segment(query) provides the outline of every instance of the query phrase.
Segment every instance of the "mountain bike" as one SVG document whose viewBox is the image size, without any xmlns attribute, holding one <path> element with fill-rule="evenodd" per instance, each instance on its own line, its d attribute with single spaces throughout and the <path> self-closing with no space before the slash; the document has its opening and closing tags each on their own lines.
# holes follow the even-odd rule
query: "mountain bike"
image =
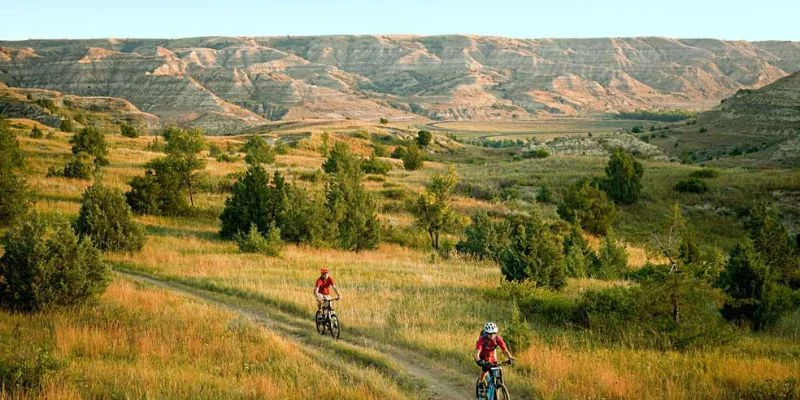
<svg viewBox="0 0 800 400">
<path fill-rule="evenodd" d="M 499 364 L 492 364 L 484 379 L 484 392 L 481 394 L 480 389 L 476 386 L 476 394 L 482 395 L 481 399 L 490 400 L 510 400 L 511 398 L 503 379 L 503 375 L 501 366 L 513 364 L 511 360 L 507 360 Z"/>
<path fill-rule="evenodd" d="M 322 311 L 317 311 L 316 318 L 316 327 L 319 334 L 325 334 L 326 330 L 335 338 L 338 339 L 340 335 L 340 323 L 335 311 L 332 306 L 332 299 L 326 298 L 323 302 Z"/>
</svg>

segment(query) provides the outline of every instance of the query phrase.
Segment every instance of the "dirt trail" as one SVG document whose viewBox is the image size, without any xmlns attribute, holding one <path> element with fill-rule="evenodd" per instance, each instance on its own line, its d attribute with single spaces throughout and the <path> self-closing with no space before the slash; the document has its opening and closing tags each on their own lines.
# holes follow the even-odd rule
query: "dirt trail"
<svg viewBox="0 0 800 400">
<path fill-rule="evenodd" d="M 310 318 L 301 318 L 278 309 L 268 304 L 248 302 L 222 294 L 171 281 L 161 280 L 145 275 L 130 272 L 116 271 L 119 275 L 131 280 L 175 292 L 188 297 L 223 308 L 265 327 L 306 347 L 311 346 L 336 353 L 335 347 L 345 347 L 344 351 L 360 351 L 369 354 L 377 354 L 391 361 L 403 376 L 389 377 L 401 383 L 407 383 L 410 377 L 416 386 L 422 386 L 421 393 L 417 393 L 418 398 L 426 398 L 431 400 L 464 399 L 473 397 L 474 389 L 473 382 L 475 377 L 443 367 L 431 367 L 432 361 L 415 351 L 376 341 L 364 336 L 348 336 L 345 328 L 342 338 L 336 341 L 329 337 L 320 339 Z M 347 363 L 340 363 L 339 367 L 344 368 Z M 346 318 L 342 325 L 346 326 Z"/>
</svg>

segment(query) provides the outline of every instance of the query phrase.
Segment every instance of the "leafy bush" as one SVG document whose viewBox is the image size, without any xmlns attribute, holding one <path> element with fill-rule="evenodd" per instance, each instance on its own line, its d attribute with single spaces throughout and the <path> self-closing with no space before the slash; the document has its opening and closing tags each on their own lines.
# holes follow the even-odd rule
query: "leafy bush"
<svg viewBox="0 0 800 400">
<path fill-rule="evenodd" d="M 91 126 L 85 128 L 73 135 L 69 142 L 72 144 L 72 153 L 77 156 L 81 153 L 86 153 L 92 156 L 96 165 L 108 165 L 109 161 L 107 158 L 108 152 L 104 134 L 98 129 L 95 127 Z"/>
<path fill-rule="evenodd" d="M 571 277 L 580 278 L 586 277 L 591 269 L 598 263 L 597 257 L 594 252 L 590 249 L 587 241 L 583 236 L 579 225 L 573 223 L 568 234 L 564 239 L 563 248 L 565 268 L 566 274 Z"/>
<path fill-rule="evenodd" d="M 237 161 L 238 157 L 234 154 L 225 150 L 221 149 L 218 145 L 214 144 L 209 144 L 209 154 L 218 162 L 223 162 L 228 163 Z"/>
<path fill-rule="evenodd" d="M 133 125 L 129 123 L 123 123 L 120 127 L 121 135 L 125 137 L 132 138 L 137 138 L 139 137 L 139 133 L 137 128 Z"/>
<path fill-rule="evenodd" d="M 67 178 L 82 179 L 90 179 L 93 175 L 96 169 L 95 159 L 89 154 L 85 152 L 80 152 L 80 153 L 73 155 L 64 167 L 60 174 L 55 170 L 48 171 L 48 175 L 57 176 L 62 176 Z"/>
<path fill-rule="evenodd" d="M 44 137 L 44 133 L 41 128 L 37 125 L 33 125 L 35 126 L 31 129 L 30 137 L 32 138 L 36 138 L 36 139 Z"/>
<path fill-rule="evenodd" d="M 256 164 L 260 163 L 269 164 L 275 162 L 276 156 L 275 151 L 263 137 L 258 135 L 251 135 L 241 149 L 245 152 L 245 161 L 249 164 Z"/>
<path fill-rule="evenodd" d="M 354 174 L 361 169 L 361 160 L 352 153 L 346 143 L 342 142 L 336 142 L 333 149 L 329 153 L 322 166 L 323 171 L 328 174 L 343 174 L 341 175 Z"/>
<path fill-rule="evenodd" d="M 578 222 L 582 227 L 590 232 L 597 234 L 605 234 L 616 218 L 616 210 L 613 203 L 608 200 L 606 193 L 591 185 L 588 180 L 581 180 L 567 190 L 562 201 L 557 208 L 557 212 L 560 217 L 569 222 Z"/>
<path fill-rule="evenodd" d="M 628 271 L 627 262 L 627 253 L 625 247 L 615 239 L 615 238 L 610 232 L 602 241 L 598 252 L 596 261 L 592 269 L 592 276 L 603 279 L 615 279 L 624 275 Z"/>
<path fill-rule="evenodd" d="M 527 151 L 522 154 L 523 158 L 528 158 L 541 159 L 546 158 L 550 156 L 550 153 L 545 149 L 538 149 L 531 151 Z"/>
<path fill-rule="evenodd" d="M 416 140 L 417 145 L 422 148 L 426 147 L 431 143 L 432 139 L 432 135 L 429 131 L 423 130 L 419 130 L 418 133 Z"/>
<path fill-rule="evenodd" d="M 680 181 L 675 185 L 673 189 L 678 192 L 685 193 L 690 193 L 701 194 L 705 193 L 709 190 L 708 186 L 706 182 L 700 179 L 696 178 L 691 178 L 684 180 Z"/>
<path fill-rule="evenodd" d="M 374 156 L 373 156 L 361 162 L 361 168 L 364 173 L 373 174 L 379 174 L 386 175 L 392 169 L 392 165 L 390 162 L 381 160 Z"/>
<path fill-rule="evenodd" d="M 36 214 L 20 219 L 6 234 L 3 240 L 5 251 L 0 260 L 0 302 L 4 307 L 18 311 L 33 312 L 57 306 L 69 306 L 84 302 L 102 293 L 108 282 L 108 269 L 102 261 L 101 254 L 88 238 L 79 239 L 70 226 L 65 223 L 50 224 Z"/>
<path fill-rule="evenodd" d="M 373 152 L 374 156 L 379 157 L 389 157 L 390 155 L 389 151 L 387 146 L 380 144 L 375 144 L 371 147 L 373 147 Z"/>
<path fill-rule="evenodd" d="M 644 173 L 644 166 L 628 152 L 618 148 L 611 157 L 605 170 L 606 174 L 606 179 L 603 185 L 605 190 L 608 195 L 614 202 L 622 204 L 633 204 L 637 202 L 639 198 L 642 185 L 641 180 Z"/>
<path fill-rule="evenodd" d="M 389 123 L 387 122 L 389 122 L 387 118 L 380 118 L 379 120 L 380 124 L 385 125 Z"/>
<path fill-rule="evenodd" d="M 13 393 L 26 392 L 34 392 L 40 389 L 45 376 L 49 371 L 58 369 L 62 364 L 48 351 L 43 349 L 38 349 L 32 350 L 24 349 L 22 354 L 10 354 L 6 353 L 0 356 L 0 386 L 4 391 Z M 20 352 L 16 348 L 14 352 Z"/>
<path fill-rule="evenodd" d="M 166 215 L 186 215 L 190 213 L 191 209 L 184 196 L 185 190 L 181 183 L 181 179 L 169 158 L 158 158 L 146 163 L 147 169 L 144 176 L 134 177 L 129 183 L 131 190 L 124 195 L 133 212 L 141 214 Z"/>
<path fill-rule="evenodd" d="M 539 189 L 538 194 L 537 192 L 536 200 L 541 203 L 545 203 L 545 204 L 553 202 L 553 195 L 551 187 L 547 184 L 543 184 Z"/>
<path fill-rule="evenodd" d="M 72 120 L 67 118 L 68 119 L 63 119 L 60 124 L 60 130 L 63 132 L 70 133 L 74 132 L 75 128 L 74 124 Z"/>
<path fill-rule="evenodd" d="M 509 244 L 500 256 L 501 271 L 506 279 L 512 281 L 523 281 L 530 280 L 541 286 L 556 290 L 563 288 L 566 284 L 566 275 L 563 263 L 563 246 L 558 237 L 552 233 L 547 225 L 536 215 L 530 217 L 520 216 L 515 216 L 509 219 Z"/>
<path fill-rule="evenodd" d="M 23 171 L 24 163 L 24 156 L 20 148 L 19 143 L 16 137 L 8 128 L 6 120 L 0 116 L 0 161 L 0 226 L 6 225 L 26 210 L 30 199 Z"/>
<path fill-rule="evenodd" d="M 390 155 L 391 158 L 396 159 L 402 159 L 406 156 L 407 150 L 405 146 L 397 145 L 394 149 Z"/>
<path fill-rule="evenodd" d="M 242 234 L 237 234 L 235 238 L 240 251 L 247 253 L 258 253 L 273 257 L 280 257 L 285 246 L 281 238 L 280 229 L 271 224 L 267 237 L 262 236 L 257 227 L 253 224 L 246 235 Z"/>
<path fill-rule="evenodd" d="M 225 202 L 225 206 L 220 216 L 221 224 L 220 234 L 223 238 L 232 239 L 237 235 L 243 235 L 254 225 L 261 234 L 268 234 L 270 227 L 276 226 L 280 228 L 282 212 L 286 207 L 288 187 L 280 173 L 276 172 L 272 182 L 264 169 L 260 164 L 251 164 L 243 176 L 233 185 L 232 194 Z"/>
<path fill-rule="evenodd" d="M 465 230 L 465 239 L 463 239 L 456 244 L 456 249 L 458 252 L 481 260 L 485 259 L 498 260 L 501 252 L 508 244 L 509 240 L 506 230 L 506 226 L 502 223 L 493 222 L 485 211 L 480 210 L 471 217 L 471 223 Z"/>
<path fill-rule="evenodd" d="M 99 250 L 127 251 L 132 252 L 141 250 L 144 245 L 145 237 L 142 227 L 133 221 L 130 208 L 126 202 L 123 193 L 117 189 L 105 187 L 98 183 L 86 189 L 82 197 L 81 206 L 78 218 L 75 224 L 75 230 L 82 237 L 89 237 Z"/>
<path fill-rule="evenodd" d="M 402 158 L 404 167 L 408 171 L 422 169 L 424 162 L 424 155 L 420 149 L 416 144 L 412 143 L 407 146 L 406 151 Z"/>
<path fill-rule="evenodd" d="M 714 169 L 708 168 L 704 168 L 699 170 L 694 171 L 688 176 L 691 178 L 705 179 L 708 178 L 717 178 L 719 175 L 719 171 Z"/>
</svg>

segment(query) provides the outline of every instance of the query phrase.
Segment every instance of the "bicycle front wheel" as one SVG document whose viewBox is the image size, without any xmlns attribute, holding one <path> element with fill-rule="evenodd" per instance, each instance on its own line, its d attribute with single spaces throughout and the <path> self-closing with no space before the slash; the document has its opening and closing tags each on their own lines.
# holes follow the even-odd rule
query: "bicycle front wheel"
<svg viewBox="0 0 800 400">
<path fill-rule="evenodd" d="M 340 335 L 340 324 L 337 316 L 335 315 L 331 315 L 329 320 L 328 327 L 329 330 L 331 334 L 334 338 L 338 339 Z"/>
<path fill-rule="evenodd" d="M 316 328 L 319 334 L 324 334 L 325 330 L 325 323 L 322 319 L 322 313 L 318 310 L 315 318 Z"/>
<path fill-rule="evenodd" d="M 511 398 L 507 389 L 505 385 L 504 384 L 496 387 L 495 392 L 495 399 L 493 400 L 510 400 Z"/>
</svg>

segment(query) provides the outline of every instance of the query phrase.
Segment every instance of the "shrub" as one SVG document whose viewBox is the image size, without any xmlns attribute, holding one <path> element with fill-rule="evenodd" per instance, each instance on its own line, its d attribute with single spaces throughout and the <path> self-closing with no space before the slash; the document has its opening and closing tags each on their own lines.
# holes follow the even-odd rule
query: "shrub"
<svg viewBox="0 0 800 400">
<path fill-rule="evenodd" d="M 406 151 L 402 158 L 404 167 L 408 171 L 422 169 L 424 162 L 424 156 L 422 152 L 416 144 L 412 143 L 407 146 Z"/>
<path fill-rule="evenodd" d="M 697 132 L 701 133 L 705 133 L 708 132 L 708 129 L 704 127 L 701 127 L 699 131 Z"/>
<path fill-rule="evenodd" d="M 257 227 L 253 224 L 246 235 L 241 234 L 237 234 L 235 238 L 240 251 L 247 253 L 258 253 L 273 257 L 280 257 L 285 246 L 281 238 L 280 229 L 271 224 L 267 237 L 262 236 Z"/>
<path fill-rule="evenodd" d="M 633 204 L 638 201 L 642 185 L 641 180 L 644 173 L 644 166 L 628 152 L 618 148 L 611 157 L 605 170 L 606 174 L 606 179 L 604 183 L 604 187 L 607 194 L 614 202 L 622 204 Z"/>
<path fill-rule="evenodd" d="M 390 154 L 387 146 L 379 144 L 375 144 L 371 147 L 373 147 L 373 152 L 374 156 L 379 157 L 389 157 Z"/>
<path fill-rule="evenodd" d="M 108 269 L 102 261 L 100 253 L 88 238 L 79 239 L 69 225 L 65 223 L 48 224 L 35 213 L 21 220 L 6 233 L 4 240 L 5 253 L 0 258 L 0 301 L 5 307 L 18 311 L 33 312 L 57 306 L 68 306 L 82 303 L 104 291 L 108 281 Z"/>
<path fill-rule="evenodd" d="M 674 186 L 673 190 L 683 193 L 690 193 L 701 194 L 705 193 L 709 190 L 708 186 L 706 182 L 697 178 L 691 178 L 684 180 L 680 181 Z"/>
<path fill-rule="evenodd" d="M 32 138 L 40 138 L 44 137 L 44 133 L 41 128 L 37 125 L 34 125 L 34 126 L 31 131 L 30 136 Z"/>
<path fill-rule="evenodd" d="M 374 156 L 373 156 L 368 159 L 361 162 L 361 168 L 364 173 L 373 174 L 379 174 L 386 175 L 392 168 L 392 164 L 387 161 L 380 160 Z"/>
<path fill-rule="evenodd" d="M 343 142 L 336 142 L 333 147 L 322 166 L 323 171 L 329 174 L 352 174 L 361 169 L 361 160 L 351 153 L 348 145 Z"/>
<path fill-rule="evenodd" d="M 190 213 L 191 209 L 184 196 L 185 190 L 181 183 L 181 179 L 169 158 L 158 158 L 146 163 L 147 169 L 144 176 L 134 177 L 129 183 L 131 190 L 124 195 L 133 212 L 141 214 L 166 215 L 186 215 Z"/>
<path fill-rule="evenodd" d="M 279 155 L 285 155 L 289 153 L 289 146 L 283 141 L 279 139 L 278 139 L 275 144 L 274 148 L 275 152 Z"/>
<path fill-rule="evenodd" d="M 553 196 L 551 187 L 547 184 L 543 184 L 539 189 L 538 194 L 537 192 L 536 200 L 541 203 L 553 203 Z"/>
<path fill-rule="evenodd" d="M 637 126 L 633 126 L 631 130 L 632 133 L 640 133 L 644 132 L 644 128 L 642 126 L 636 125 Z"/>
<path fill-rule="evenodd" d="M 73 121 L 70 119 L 63 119 L 60 124 L 60 130 L 63 132 L 70 133 L 74 132 L 75 128 Z"/>
<path fill-rule="evenodd" d="M 429 131 L 423 130 L 419 130 L 418 133 L 416 140 L 417 145 L 422 148 L 426 147 L 431 143 L 432 139 L 432 135 Z"/>
<path fill-rule="evenodd" d="M 597 255 L 597 259 L 591 274 L 595 277 L 603 279 L 614 279 L 623 276 L 627 271 L 627 253 L 624 246 L 616 240 L 614 236 L 610 233 L 603 238 Z"/>
<path fill-rule="evenodd" d="M 218 162 L 223 162 L 228 163 L 237 161 L 239 159 L 234 154 L 227 152 L 219 147 L 218 145 L 214 144 L 209 144 L 209 154 Z"/>
<path fill-rule="evenodd" d="M 483 259 L 498 260 L 501 252 L 507 245 L 509 241 L 505 225 L 501 223 L 493 222 L 485 211 L 480 210 L 471 217 L 471 224 L 465 229 L 465 239 L 463 239 L 456 244 L 456 250 L 461 253 L 483 260 Z"/>
<path fill-rule="evenodd" d="M 566 276 L 563 263 L 562 244 L 557 237 L 552 233 L 547 225 L 534 215 L 530 217 L 516 216 L 509 219 L 509 244 L 500 256 L 501 271 L 507 281 L 523 281 L 530 280 L 541 286 L 555 290 L 559 290 L 566 285 Z"/>
<path fill-rule="evenodd" d="M 9 130 L 5 119 L 0 116 L 0 161 L 0 226 L 6 225 L 19 216 L 27 209 L 30 199 L 23 171 L 24 163 L 24 156 L 20 148 L 19 143 L 15 135 Z"/>
<path fill-rule="evenodd" d="M 694 171 L 688 176 L 691 178 L 705 179 L 706 178 L 717 178 L 719 175 L 719 171 L 714 169 L 708 168 L 704 168 L 699 170 Z"/>
<path fill-rule="evenodd" d="M 550 156 L 550 153 L 545 149 L 535 149 L 537 150 L 527 151 L 523 153 L 523 158 L 528 158 L 541 159 L 546 158 Z"/>
<path fill-rule="evenodd" d="M 123 123 L 120 127 L 121 135 L 125 137 L 132 138 L 137 138 L 139 137 L 139 133 L 136 127 L 133 125 L 129 123 Z"/>
<path fill-rule="evenodd" d="M 94 159 L 95 164 L 100 165 L 108 165 L 109 161 L 107 158 L 108 152 L 104 134 L 95 127 L 91 126 L 83 129 L 71 137 L 70 142 L 72 145 L 72 154 L 77 155 L 83 152 L 91 155 Z"/>
<path fill-rule="evenodd" d="M 86 189 L 83 195 L 79 215 L 75 225 L 76 232 L 82 237 L 89 237 L 99 250 L 125 251 L 132 252 L 141 250 L 144 245 L 145 237 L 142 227 L 135 223 L 131 216 L 131 211 L 122 192 L 117 189 L 105 187 L 98 183 Z"/>
<path fill-rule="evenodd" d="M 394 149 L 390 155 L 391 158 L 396 159 L 403 159 L 405 156 L 407 152 L 406 148 L 407 147 L 398 145 Z"/>
<path fill-rule="evenodd" d="M 385 125 L 389 123 L 387 122 L 389 122 L 387 118 L 380 118 L 379 120 L 380 124 Z"/>
<path fill-rule="evenodd" d="M 275 162 L 276 156 L 275 151 L 263 137 L 258 135 L 253 135 L 248 138 L 242 149 L 245 153 L 245 161 L 249 164 L 256 164 L 260 163 L 269 164 Z"/>
<path fill-rule="evenodd" d="M 251 164 L 244 175 L 233 184 L 232 194 L 225 202 L 225 206 L 220 216 L 221 224 L 220 234 L 223 238 L 232 239 L 237 235 L 244 235 L 253 225 L 264 235 L 269 234 L 269 229 L 274 226 L 280 228 L 282 213 L 286 206 L 288 188 L 282 177 L 277 171 L 271 183 L 265 169 L 259 164 Z"/>
<path fill-rule="evenodd" d="M 578 222 L 582 227 L 590 232 L 597 234 L 605 234 L 613 222 L 616 218 L 616 210 L 613 203 L 608 200 L 606 193 L 591 185 L 588 180 L 581 180 L 567 190 L 562 201 L 557 208 L 557 212 L 560 217 L 569 222 Z"/>
<path fill-rule="evenodd" d="M 587 242 L 583 235 L 579 225 L 573 223 L 568 234 L 564 239 L 563 248 L 565 268 L 566 274 L 571 277 L 580 278 L 586 277 L 591 269 L 597 262 L 597 257 L 589 247 Z"/>
<path fill-rule="evenodd" d="M 45 376 L 49 371 L 58 369 L 61 365 L 59 361 L 53 357 L 49 351 L 38 348 L 36 349 L 25 349 L 21 352 L 17 349 L 12 350 L 18 354 L 3 354 L 0 358 L 0 387 L 6 392 L 16 393 L 33 392 L 40 390 Z"/>
<path fill-rule="evenodd" d="M 49 171 L 48 175 L 52 172 L 54 176 L 62 176 L 67 178 L 82 179 L 86 180 L 92 177 L 96 168 L 95 159 L 89 154 L 85 152 L 81 152 L 72 156 L 59 175 L 56 171 Z"/>
</svg>

